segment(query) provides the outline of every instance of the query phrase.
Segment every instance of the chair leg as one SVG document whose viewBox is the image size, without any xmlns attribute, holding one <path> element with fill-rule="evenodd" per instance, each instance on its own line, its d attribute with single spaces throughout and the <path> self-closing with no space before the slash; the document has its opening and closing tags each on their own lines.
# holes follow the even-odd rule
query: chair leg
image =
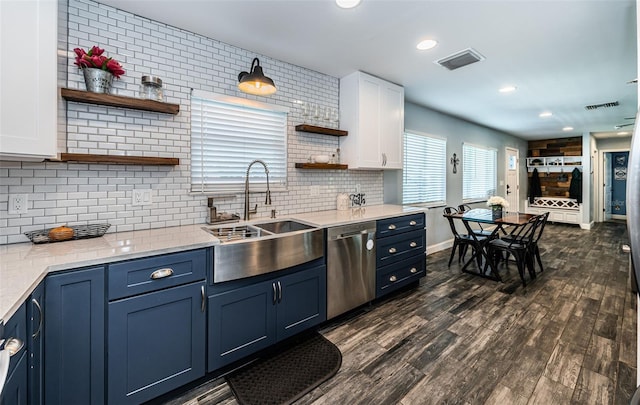
<svg viewBox="0 0 640 405">
<path fill-rule="evenodd" d="M 540 272 L 543 272 L 544 270 L 541 260 L 540 252 L 538 247 L 536 243 L 534 250 L 535 250 L 535 256 L 540 268 Z"/>
<path fill-rule="evenodd" d="M 524 262 L 525 256 L 520 254 L 517 254 L 516 258 L 516 262 L 518 269 L 519 275 L 523 284 L 523 287 L 526 287 L 526 283 L 524 273 Z"/>
<path fill-rule="evenodd" d="M 455 255 L 456 248 L 458 247 L 458 242 L 455 238 L 454 241 L 451 252 L 450 258 L 448 263 L 448 267 L 450 267 L 452 261 Z"/>
</svg>

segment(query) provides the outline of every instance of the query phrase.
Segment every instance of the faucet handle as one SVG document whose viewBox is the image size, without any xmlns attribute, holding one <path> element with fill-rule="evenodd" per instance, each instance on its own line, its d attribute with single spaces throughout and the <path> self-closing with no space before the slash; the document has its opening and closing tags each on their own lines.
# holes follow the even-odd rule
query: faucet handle
<svg viewBox="0 0 640 405">
<path fill-rule="evenodd" d="M 251 214 L 256 214 L 257 212 L 257 203 L 254 208 L 255 209 L 250 209 L 249 212 Z"/>
</svg>

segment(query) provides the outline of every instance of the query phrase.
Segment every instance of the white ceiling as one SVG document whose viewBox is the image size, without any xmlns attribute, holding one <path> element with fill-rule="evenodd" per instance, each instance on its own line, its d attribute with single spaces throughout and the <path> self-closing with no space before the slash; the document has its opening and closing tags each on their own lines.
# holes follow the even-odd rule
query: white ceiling
<svg viewBox="0 0 640 405">
<path fill-rule="evenodd" d="M 637 111 L 637 84 L 626 84 L 637 77 L 637 45 L 635 0 L 364 0 L 355 9 L 339 9 L 331 0 L 98 0 L 103 3 L 270 57 L 337 77 L 361 70 L 404 86 L 407 100 L 527 139 L 539 139 L 576 136 L 588 131 L 603 135 L 616 134 L 615 125 L 632 123 Z M 471 46 L 487 59 L 450 72 L 433 62 Z M 423 38 L 435 38 L 440 44 L 430 51 L 417 51 L 415 45 Z M 621 103 L 618 107 L 588 111 L 583 106 L 615 101 Z M 498 89 L 505 85 L 516 85 L 517 91 L 507 94 L 498 93 Z M 537 115 L 546 110 L 554 112 L 552 117 L 542 119 Z M 263 65 L 265 74 L 269 76 L 268 60 Z M 562 132 L 564 126 L 571 126 L 575 130 Z"/>
</svg>

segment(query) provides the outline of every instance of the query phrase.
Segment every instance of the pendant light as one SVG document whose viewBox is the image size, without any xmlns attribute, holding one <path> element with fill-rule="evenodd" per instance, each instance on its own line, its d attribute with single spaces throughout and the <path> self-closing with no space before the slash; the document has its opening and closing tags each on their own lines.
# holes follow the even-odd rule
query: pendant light
<svg viewBox="0 0 640 405">
<path fill-rule="evenodd" d="M 263 75 L 263 71 L 258 58 L 254 58 L 251 67 L 250 73 L 244 71 L 239 74 L 238 77 L 239 82 L 238 87 L 241 91 L 249 94 L 266 96 L 274 94 L 277 89 L 272 79 Z"/>
</svg>

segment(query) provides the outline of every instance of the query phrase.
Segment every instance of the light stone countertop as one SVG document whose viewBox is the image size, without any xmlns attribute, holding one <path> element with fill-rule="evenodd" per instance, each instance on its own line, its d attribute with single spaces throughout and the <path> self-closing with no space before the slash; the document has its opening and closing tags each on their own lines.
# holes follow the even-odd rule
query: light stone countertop
<svg viewBox="0 0 640 405">
<path fill-rule="evenodd" d="M 125 260 L 213 246 L 219 243 L 218 239 L 201 229 L 205 224 L 105 234 L 103 237 L 47 244 L 39 244 L 23 243 L 0 246 L 0 319 L 8 320 L 48 273 L 65 270 Z M 411 214 L 424 211 L 426 209 L 396 205 L 379 205 L 344 211 L 333 210 L 292 215 L 287 218 L 298 220 L 319 227 L 326 227 Z M 264 217 L 250 222 L 268 222 Z"/>
</svg>

